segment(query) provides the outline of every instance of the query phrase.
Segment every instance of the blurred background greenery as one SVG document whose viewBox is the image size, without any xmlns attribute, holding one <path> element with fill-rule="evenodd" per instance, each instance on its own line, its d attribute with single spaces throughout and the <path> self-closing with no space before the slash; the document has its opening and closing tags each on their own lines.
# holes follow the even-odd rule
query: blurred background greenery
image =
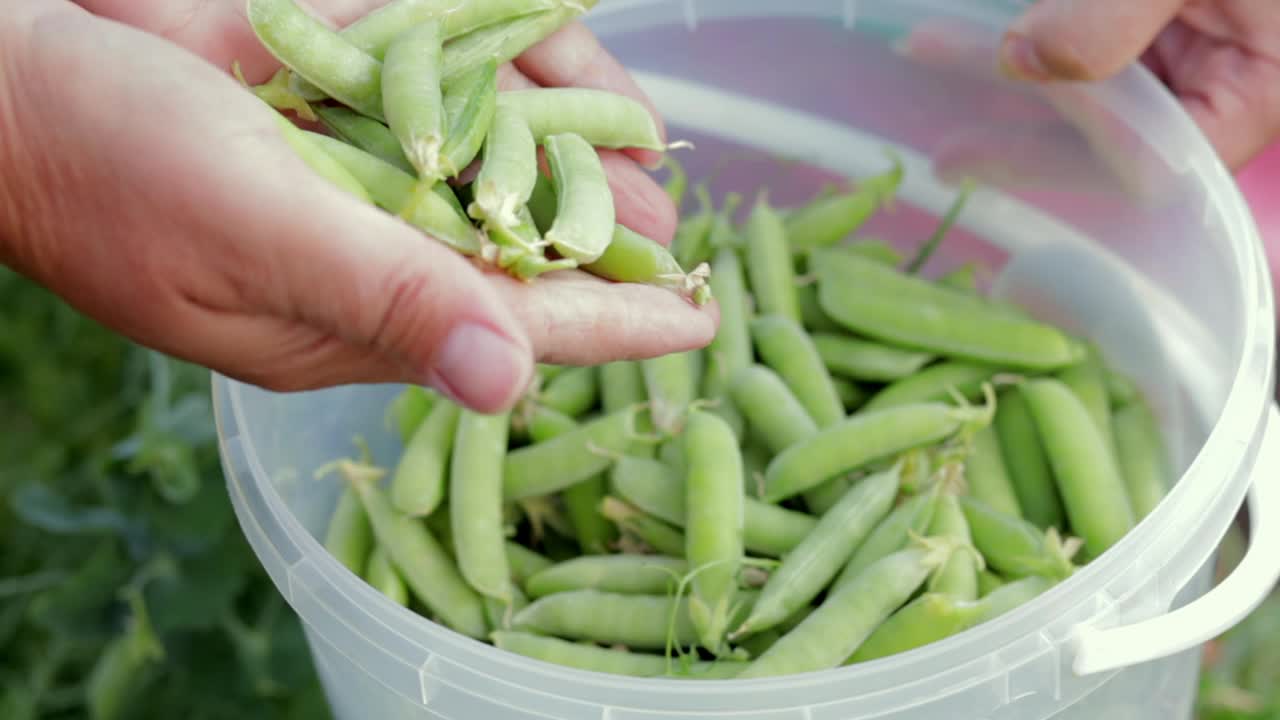
<svg viewBox="0 0 1280 720">
<path fill-rule="evenodd" d="M 0 593 L 0 717 L 4 720 L 64 719 L 327 720 L 329 715 L 298 624 L 245 542 L 231 510 L 217 456 L 206 371 L 138 348 L 83 318 L 43 290 L 0 267 Z M 1207 650 L 1199 714 L 1201 720 L 1280 719 L 1280 602 L 1277 598 Z M 1224 567 L 1240 555 L 1241 535 L 1234 534 L 1225 546 Z"/>
</svg>

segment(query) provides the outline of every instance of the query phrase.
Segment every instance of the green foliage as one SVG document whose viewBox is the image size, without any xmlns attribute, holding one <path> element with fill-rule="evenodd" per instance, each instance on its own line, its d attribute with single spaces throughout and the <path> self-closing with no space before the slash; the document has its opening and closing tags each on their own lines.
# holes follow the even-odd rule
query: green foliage
<svg viewBox="0 0 1280 720">
<path fill-rule="evenodd" d="M 138 348 L 80 315 L 47 292 L 0 267 L 0 717 L 10 720 L 87 718 L 91 720 L 328 718 L 300 626 L 246 544 L 231 510 L 217 457 L 206 370 Z"/>
</svg>

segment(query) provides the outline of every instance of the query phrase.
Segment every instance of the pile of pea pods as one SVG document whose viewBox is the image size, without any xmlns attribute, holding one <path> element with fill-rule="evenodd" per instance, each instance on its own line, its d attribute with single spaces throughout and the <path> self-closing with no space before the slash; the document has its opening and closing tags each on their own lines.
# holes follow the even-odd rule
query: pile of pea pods
<svg viewBox="0 0 1280 720">
<path fill-rule="evenodd" d="M 671 248 L 679 262 L 711 265 L 709 280 L 721 309 L 721 327 L 707 349 L 594 367 L 540 366 L 535 384 L 514 410 L 500 415 L 478 415 L 422 388 L 407 388 L 388 407 L 388 426 L 401 439 L 403 454 L 383 465 L 366 456 L 334 464 L 347 482 L 324 541 L 336 557 L 383 594 L 454 630 L 530 658 L 590 671 L 706 682 L 819 671 L 891 656 L 958 634 L 1024 605 L 1106 551 L 1161 501 L 1173 480 L 1170 459 L 1153 410 L 1129 378 L 1109 367 L 1096 346 L 979 291 L 972 263 L 930 279 L 919 272 L 963 209 L 968 187 L 911 259 L 884 241 L 861 238 L 858 231 L 896 193 L 904 173 L 897 161 L 885 173 L 818 195 L 800 207 L 773 207 L 763 192 L 749 209 L 732 193 L 717 208 L 702 184 Z M 667 189 L 682 204 L 688 181 L 674 164 Z"/>
<path fill-rule="evenodd" d="M 911 259 L 858 230 L 891 200 L 904 179 L 902 163 L 793 207 L 774 207 L 764 191 L 747 207 L 732 193 L 716 204 L 701 183 L 669 249 L 619 225 L 596 148 L 667 150 L 646 108 L 618 94 L 582 89 L 497 90 L 497 68 L 588 10 L 596 0 L 395 0 L 338 31 L 322 24 L 291 0 L 247 0 L 248 21 L 284 69 L 251 91 L 277 111 L 281 133 L 315 173 L 466 255 L 532 282 L 546 272 L 577 268 L 614 281 L 658 284 L 701 304 L 717 297 L 722 325 L 707 349 L 597 367 L 542 366 L 526 397 L 507 414 L 479 415 L 423 388 L 407 388 L 387 411 L 403 452 L 381 464 L 368 454 L 331 463 L 344 485 L 323 541 L 334 557 L 384 595 L 463 635 L 545 662 L 606 673 L 707 681 L 812 672 L 894 655 L 961 633 L 1032 600 L 1111 547 L 1161 501 L 1173 477 L 1154 412 L 1130 379 L 1110 368 L 1095 345 L 979 291 L 973 264 L 927 279 L 921 271 L 963 209 L 968 187 Z M 667 191 L 685 206 L 689 180 L 670 156 Z M 285 110 L 325 131 L 303 130 L 284 115 Z M 538 169 L 538 149 L 545 151 L 550 178 Z"/>
<path fill-rule="evenodd" d="M 597 148 L 668 151 L 651 114 L 642 103 L 621 94 L 585 88 L 543 88 L 498 92 L 497 68 L 588 11 L 597 0 L 394 0 L 339 30 L 331 29 L 291 0 L 247 0 L 247 17 L 258 39 L 283 65 L 268 82 L 249 88 L 277 112 L 278 126 L 295 152 L 315 171 L 339 187 L 397 217 L 459 253 L 527 281 L 551 271 L 577 268 L 609 280 L 663 286 L 701 305 L 709 300 L 705 266 L 682 268 L 666 248 L 616 222 L 614 201 Z M 324 132 L 307 130 L 290 122 L 284 110 L 322 127 Z M 539 171 L 538 149 L 544 151 L 550 178 Z M 478 175 L 472 178 L 466 172 L 478 163 Z"/>
</svg>

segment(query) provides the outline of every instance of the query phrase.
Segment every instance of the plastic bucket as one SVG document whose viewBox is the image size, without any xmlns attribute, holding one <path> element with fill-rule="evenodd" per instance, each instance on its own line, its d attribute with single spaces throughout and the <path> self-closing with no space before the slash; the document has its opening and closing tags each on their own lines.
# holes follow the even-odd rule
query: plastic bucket
<svg viewBox="0 0 1280 720">
<path fill-rule="evenodd" d="M 362 386 L 283 396 L 216 377 L 215 396 L 222 451 L 231 495 L 243 530 L 287 600 L 302 618 L 329 700 L 340 719 L 440 718 L 449 720 L 723 718 L 766 720 L 1048 718 L 1187 718 L 1193 709 L 1199 646 L 1252 610 L 1280 573 L 1280 416 L 1271 405 L 1275 313 L 1261 245 L 1236 186 L 1176 104 L 1151 77 L 1135 69 L 1100 87 L 1031 90 L 1002 82 L 995 74 L 992 47 L 1012 8 L 957 0 L 604 0 L 588 19 L 611 49 L 636 72 L 668 119 L 673 138 L 694 139 L 698 150 L 681 157 L 694 177 L 716 176 L 712 190 L 750 193 L 766 182 L 779 203 L 801 200 L 840 175 L 865 175 L 883 166 L 882 146 L 892 145 L 909 164 L 898 207 L 868 230 L 892 239 L 917 243 L 953 196 L 932 171 L 975 160 L 994 185 L 975 195 L 940 262 L 980 257 L 1000 270 L 994 289 L 1096 338 L 1112 362 L 1141 381 L 1175 442 L 1181 479 L 1162 505 L 1112 550 L 1041 598 L 996 621 L 917 651 L 860 666 L 765 681 L 692 682 L 631 679 L 577 671 L 522 658 L 462 637 L 386 600 L 339 565 L 318 542 L 337 497 L 338 481 L 313 479 L 315 468 L 350 451 L 353 436 L 366 436 L 380 462 L 394 458 L 398 447 L 383 425 L 385 405 L 398 388 Z M 1229 579 L 1212 591 L 1208 562 L 1248 492 L 1254 516 L 1253 550 Z"/>
</svg>

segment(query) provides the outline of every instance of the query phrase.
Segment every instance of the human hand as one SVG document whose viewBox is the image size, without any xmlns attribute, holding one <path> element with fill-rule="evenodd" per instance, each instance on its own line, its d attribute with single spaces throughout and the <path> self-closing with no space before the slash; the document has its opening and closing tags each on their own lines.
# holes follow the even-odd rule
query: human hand
<svg viewBox="0 0 1280 720">
<path fill-rule="evenodd" d="M 277 67 L 245 22 L 242 0 L 83 0 L 79 3 L 13 0 L 0 17 L 0 260 L 50 288 L 78 309 L 138 342 L 246 381 L 283 391 L 359 382 L 408 382 L 429 385 L 482 412 L 510 407 L 531 379 L 535 360 L 573 365 L 652 356 L 704 346 L 716 332 L 716 306 L 696 308 L 668 291 L 643 286 L 610 284 L 577 272 L 547 275 L 530 284 L 485 271 L 389 215 L 361 203 L 314 174 L 284 143 L 271 112 L 227 73 L 238 59 L 249 82 L 263 82 Z M 507 83 L 573 84 L 608 88 L 639 96 L 639 89 L 581 26 L 571 26 L 531 50 L 504 74 Z M 616 197 L 619 221 L 666 244 L 672 236 L 676 215 L 670 199 L 631 159 L 620 153 L 602 153 Z M 311 0 L 319 12 L 342 24 L 379 3 L 373 0 Z"/>
<path fill-rule="evenodd" d="M 1280 135 L 1280 15 L 1273 0 L 1145 0 L 1141 2 L 1117 2 L 1113 0 L 1039 0 L 1007 32 L 1000 47 L 1003 67 L 1014 77 L 1034 81 L 1086 81 L 1104 79 L 1140 58 L 1176 95 L 1230 168 L 1239 170 Z"/>
<path fill-rule="evenodd" d="M 1280 60 L 1280 53 L 1246 52 L 1226 39 L 1213 40 L 1207 28 L 1194 43 L 1186 41 L 1187 27 L 1232 28 L 1225 18 L 1259 17 L 1256 27 L 1270 27 L 1268 41 L 1274 48 L 1280 37 L 1280 16 L 1258 14 L 1261 3 L 1253 0 L 1194 1 L 1180 0 L 1107 4 L 1097 0 L 1039 0 L 1006 29 L 955 17 L 933 18 L 919 22 L 895 47 L 901 56 L 936 73 L 954 78 L 954 92 L 964 94 L 971 113 L 952 112 L 947 131 L 931 139 L 929 153 L 936 175 L 947 183 L 969 179 L 1015 192 L 1049 189 L 1105 196 L 1155 206 L 1186 203 L 1176 179 L 1187 157 L 1168 154 L 1159 140 L 1183 120 L 1164 116 L 1157 125 L 1134 125 L 1130 117 L 1119 115 L 1092 85 L 1071 80 L 1106 78 L 1140 57 L 1156 68 L 1230 168 L 1237 169 L 1280 132 Z M 1195 44 L 1201 50 L 1182 57 L 1177 73 L 1156 63 L 1180 35 L 1188 50 Z"/>
</svg>

